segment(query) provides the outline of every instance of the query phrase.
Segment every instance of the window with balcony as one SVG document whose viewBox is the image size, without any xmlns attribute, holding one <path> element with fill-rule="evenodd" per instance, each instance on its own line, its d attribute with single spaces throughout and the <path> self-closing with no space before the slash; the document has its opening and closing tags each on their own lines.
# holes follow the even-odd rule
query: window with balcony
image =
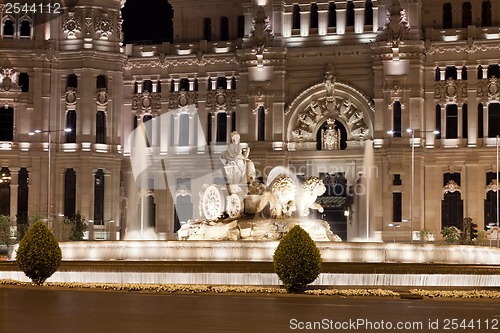
<svg viewBox="0 0 500 333">
<path fill-rule="evenodd" d="M 96 143 L 101 144 L 105 144 L 106 142 L 106 121 L 105 112 L 103 111 L 98 111 L 96 114 Z"/>
</svg>

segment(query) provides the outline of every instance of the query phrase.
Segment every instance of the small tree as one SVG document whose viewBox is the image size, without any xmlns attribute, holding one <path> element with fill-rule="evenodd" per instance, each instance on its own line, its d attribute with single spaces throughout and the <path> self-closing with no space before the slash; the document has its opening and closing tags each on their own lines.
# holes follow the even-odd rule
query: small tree
<svg viewBox="0 0 500 333">
<path fill-rule="evenodd" d="M 15 237 L 15 233 L 12 232 L 11 223 L 10 217 L 4 215 L 0 215 L 0 245 L 10 246 L 14 244 L 16 239 Z"/>
<path fill-rule="evenodd" d="M 299 293 L 304 291 L 305 287 L 316 279 L 320 275 L 322 261 L 320 253 L 316 245 L 307 232 L 303 230 L 300 226 L 296 225 L 282 238 L 274 254 L 273 261 L 275 272 L 283 283 L 288 292 Z"/>
<path fill-rule="evenodd" d="M 17 251 L 16 262 L 20 269 L 35 283 L 39 285 L 43 283 L 48 278 L 58 269 L 62 258 L 62 253 L 56 238 L 43 222 L 39 221 L 31 226 L 21 241 Z"/>
<path fill-rule="evenodd" d="M 71 224 L 71 232 L 69 238 L 69 240 L 74 241 L 79 241 L 83 240 L 84 234 L 87 228 L 87 223 L 86 225 L 85 220 L 78 211 L 73 217 L 66 221 L 70 226 Z"/>
<path fill-rule="evenodd" d="M 450 226 L 446 227 L 441 230 L 441 234 L 447 244 L 458 244 L 460 243 L 461 235 L 460 237 L 461 232 L 459 229 L 454 226 Z"/>
</svg>

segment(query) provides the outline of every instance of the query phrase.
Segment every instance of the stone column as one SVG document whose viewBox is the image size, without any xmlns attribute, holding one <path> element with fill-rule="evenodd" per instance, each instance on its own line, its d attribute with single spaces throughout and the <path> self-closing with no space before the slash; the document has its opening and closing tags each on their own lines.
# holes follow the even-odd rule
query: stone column
<svg viewBox="0 0 500 333">
<path fill-rule="evenodd" d="M 346 15 L 346 5 L 345 3 L 343 4 L 338 4 L 338 6 L 336 9 L 336 31 L 338 35 L 342 35 L 345 34 L 347 20 Z"/>
<path fill-rule="evenodd" d="M 308 4 L 306 5 L 301 5 L 300 8 L 300 36 L 305 37 L 309 36 L 310 22 L 310 5 Z"/>
<path fill-rule="evenodd" d="M 285 11 L 283 14 L 283 37 L 290 37 L 292 32 L 292 14 L 293 6 L 285 6 Z"/>
<path fill-rule="evenodd" d="M 355 2 L 355 13 L 354 32 L 358 34 L 365 32 L 364 31 L 364 27 L 365 21 L 364 23 L 365 17 L 365 13 L 364 2 L 360 3 Z"/>
<path fill-rule="evenodd" d="M 373 32 L 377 32 L 379 27 L 378 12 L 378 8 L 377 6 L 373 6 L 372 11 L 373 9 Z"/>
<path fill-rule="evenodd" d="M 323 36 L 327 34 L 328 28 L 328 3 L 323 3 L 325 4 L 318 4 L 318 35 Z"/>
<path fill-rule="evenodd" d="M 272 26 L 273 32 L 275 36 L 281 36 L 282 34 L 282 27 L 283 23 L 282 21 L 282 17 L 284 9 L 283 5 L 280 3 L 276 3 L 278 4 L 273 4 L 272 23 L 273 22 Z"/>
<path fill-rule="evenodd" d="M 10 209 L 11 225 L 16 226 L 17 224 L 17 217 L 16 219 L 17 214 L 18 202 L 18 194 L 19 186 L 18 181 L 19 171 L 16 167 L 17 170 L 10 170 L 10 178 L 11 176 L 10 185 Z"/>
<path fill-rule="evenodd" d="M 213 145 L 214 145 L 216 141 L 217 131 L 217 113 L 215 112 L 210 112 L 212 121 L 211 122 L 211 131 L 212 135 L 210 144 Z"/>
</svg>

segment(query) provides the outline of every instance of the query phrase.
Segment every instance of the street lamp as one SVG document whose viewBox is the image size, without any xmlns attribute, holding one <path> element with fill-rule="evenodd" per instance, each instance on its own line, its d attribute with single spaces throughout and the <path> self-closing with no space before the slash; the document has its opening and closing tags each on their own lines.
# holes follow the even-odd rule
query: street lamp
<svg viewBox="0 0 500 333">
<path fill-rule="evenodd" d="M 497 245 L 497 249 L 499 246 L 499 195 L 499 135 L 497 135 L 496 138 L 496 223 Z"/>
<path fill-rule="evenodd" d="M 396 237 L 396 228 L 399 228 L 400 226 L 400 224 L 396 222 L 392 222 L 394 223 L 389 223 L 388 226 L 393 228 L 393 243 L 395 243 Z"/>
<path fill-rule="evenodd" d="M 48 194 L 47 203 L 47 221 L 50 221 L 51 209 L 51 133 L 60 132 L 64 132 L 68 133 L 72 131 L 72 129 L 70 128 L 64 128 L 66 129 L 58 130 L 45 130 L 35 129 L 35 130 L 28 133 L 31 137 L 32 136 L 36 134 L 47 133 L 48 135 L 48 179 L 47 192 L 48 190 L 47 196 Z"/>
<path fill-rule="evenodd" d="M 414 188 L 415 166 L 415 143 L 414 145 L 415 137 L 415 132 L 426 133 L 434 133 L 432 134 L 437 135 L 441 132 L 437 130 L 430 131 L 420 130 L 416 130 L 409 128 L 405 131 L 411 135 L 411 139 L 410 143 L 411 147 L 411 181 L 410 204 L 410 219 L 403 219 L 404 222 L 410 222 L 410 242 L 413 243 L 413 216 Z M 395 131 L 391 130 L 386 132 L 391 135 L 397 133 L 401 133 L 401 131 Z"/>
</svg>

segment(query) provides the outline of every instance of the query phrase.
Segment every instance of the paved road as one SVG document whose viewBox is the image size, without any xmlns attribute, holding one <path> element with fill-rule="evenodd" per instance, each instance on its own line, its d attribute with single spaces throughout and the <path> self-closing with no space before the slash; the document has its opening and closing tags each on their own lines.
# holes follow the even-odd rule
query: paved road
<svg viewBox="0 0 500 333">
<path fill-rule="evenodd" d="M 54 289 L 46 287 L 0 287 L 0 333 L 21 332 L 54 333 L 104 332 L 108 333 L 193 332 L 291 332 L 295 331 L 322 332 L 500 332 L 500 303 L 491 301 L 466 301 L 408 300 L 377 298 L 357 298 L 321 297 L 301 295 L 254 295 L 226 294 L 220 295 L 198 294 L 165 294 Z M 312 328 L 305 331 L 299 328 Z"/>
</svg>

